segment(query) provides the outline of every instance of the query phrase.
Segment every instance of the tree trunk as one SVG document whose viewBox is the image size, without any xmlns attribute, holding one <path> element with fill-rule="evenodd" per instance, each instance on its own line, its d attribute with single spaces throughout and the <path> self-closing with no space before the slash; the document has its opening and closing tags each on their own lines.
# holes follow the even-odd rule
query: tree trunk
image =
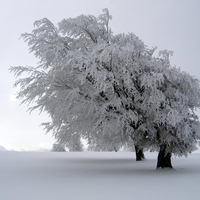
<svg viewBox="0 0 200 200">
<path fill-rule="evenodd" d="M 171 162 L 171 153 L 166 153 L 166 145 L 164 144 L 160 146 L 160 148 L 157 160 L 157 168 L 173 168 Z"/>
<path fill-rule="evenodd" d="M 143 161 L 141 160 L 145 159 L 144 152 L 143 154 L 143 149 L 138 147 L 136 144 L 135 146 L 136 160 L 137 161 Z"/>
</svg>

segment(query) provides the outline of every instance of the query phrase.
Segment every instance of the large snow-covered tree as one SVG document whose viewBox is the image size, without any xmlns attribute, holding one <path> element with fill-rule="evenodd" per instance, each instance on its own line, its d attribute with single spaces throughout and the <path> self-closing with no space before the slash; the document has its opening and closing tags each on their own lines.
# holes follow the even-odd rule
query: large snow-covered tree
<svg viewBox="0 0 200 200">
<path fill-rule="evenodd" d="M 24 66 L 10 67 L 18 78 L 14 86 L 20 86 L 18 97 L 23 99 L 22 103 L 27 103 L 31 111 L 35 109 L 47 112 L 51 118 L 51 122 L 43 124 L 48 132 L 52 131 L 59 144 L 63 145 L 74 151 L 82 148 L 81 138 L 87 139 L 91 150 L 117 150 L 122 147 L 130 145 L 130 139 L 134 142 L 137 151 L 143 156 L 142 148 L 159 150 L 158 162 L 157 167 L 171 167 L 171 154 L 186 155 L 194 149 L 200 137 L 199 132 L 199 122 L 194 110 L 200 106 L 200 92 L 199 81 L 188 74 L 170 65 L 169 57 L 172 52 L 165 50 L 160 52 L 158 57 L 154 56 L 155 48 L 149 49 L 134 33 L 114 35 L 109 26 L 110 17 L 108 10 L 104 9 L 102 14 L 97 17 L 81 15 L 75 18 L 64 19 L 56 27 L 46 18 L 35 22 L 35 28 L 30 34 L 26 33 L 22 36 L 29 46 L 30 50 L 39 60 L 38 66 L 34 67 Z M 25 72 L 25 77 L 19 78 Z"/>
</svg>

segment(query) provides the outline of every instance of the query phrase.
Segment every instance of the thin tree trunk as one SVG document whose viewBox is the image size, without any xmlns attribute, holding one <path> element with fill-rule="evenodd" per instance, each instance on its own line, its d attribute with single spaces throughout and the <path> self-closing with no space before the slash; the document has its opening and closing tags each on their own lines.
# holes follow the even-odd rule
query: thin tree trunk
<svg viewBox="0 0 200 200">
<path fill-rule="evenodd" d="M 158 154 L 157 163 L 157 168 L 173 168 L 171 162 L 171 153 L 166 153 L 166 145 L 164 144 L 160 146 L 160 149 Z"/>
<path fill-rule="evenodd" d="M 141 160 L 145 159 L 144 153 L 143 152 L 143 148 L 139 148 L 136 144 L 135 146 L 136 160 L 137 161 L 143 161 Z"/>
<path fill-rule="evenodd" d="M 114 147 L 114 151 L 116 152 L 119 151 L 115 148 L 117 147 Z"/>
</svg>

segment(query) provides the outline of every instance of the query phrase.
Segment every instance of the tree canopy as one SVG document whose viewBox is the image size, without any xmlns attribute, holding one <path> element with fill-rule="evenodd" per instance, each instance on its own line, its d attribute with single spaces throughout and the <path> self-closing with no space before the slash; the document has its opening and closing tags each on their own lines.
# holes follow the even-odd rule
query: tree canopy
<svg viewBox="0 0 200 200">
<path fill-rule="evenodd" d="M 154 56 L 156 48 L 149 48 L 133 33 L 114 34 L 109 27 L 109 22 L 112 18 L 108 10 L 104 9 L 102 14 L 97 17 L 90 15 L 81 15 L 75 18 L 64 19 L 56 26 L 46 18 L 35 22 L 35 27 L 32 33 L 26 33 L 21 36 L 27 42 L 31 52 L 40 60 L 36 67 L 24 66 L 17 66 L 9 68 L 18 78 L 14 86 L 20 86 L 18 97 L 22 99 L 22 103 L 27 103 L 31 111 L 35 109 L 47 112 L 51 118 L 51 122 L 43 123 L 47 132 L 51 131 L 58 142 L 72 150 L 82 149 L 81 138 L 86 139 L 91 150 L 117 150 L 124 146 L 130 145 L 130 138 L 139 148 L 154 149 L 158 150 L 161 146 L 165 146 L 165 152 L 182 156 L 186 155 L 195 149 L 200 137 L 200 125 L 195 110 L 200 107 L 200 89 L 199 80 L 175 67 L 171 66 L 169 58 L 173 52 L 166 50 L 160 51 L 158 56 Z M 19 78 L 25 72 L 25 77 Z"/>
</svg>

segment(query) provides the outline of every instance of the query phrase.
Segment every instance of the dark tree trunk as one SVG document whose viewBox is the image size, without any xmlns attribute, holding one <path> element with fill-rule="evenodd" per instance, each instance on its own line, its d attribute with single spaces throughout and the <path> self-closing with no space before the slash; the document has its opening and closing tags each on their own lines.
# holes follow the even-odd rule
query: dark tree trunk
<svg viewBox="0 0 200 200">
<path fill-rule="evenodd" d="M 136 144 L 135 146 L 136 160 L 137 161 L 143 161 L 141 160 L 145 159 L 144 152 L 143 154 L 143 149 L 138 147 Z"/>
<path fill-rule="evenodd" d="M 157 168 L 173 168 L 171 162 L 171 153 L 166 153 L 166 144 L 165 146 L 164 144 L 160 146 L 160 149 L 158 154 L 157 163 Z"/>
</svg>

